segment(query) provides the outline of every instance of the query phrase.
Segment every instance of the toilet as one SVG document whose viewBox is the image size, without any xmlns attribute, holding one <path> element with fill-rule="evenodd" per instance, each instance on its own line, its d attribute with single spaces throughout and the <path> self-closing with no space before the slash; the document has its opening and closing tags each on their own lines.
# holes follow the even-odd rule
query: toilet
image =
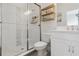
<svg viewBox="0 0 79 59">
<path fill-rule="evenodd" d="M 35 50 L 37 50 L 37 55 L 40 56 L 46 56 L 47 55 L 47 51 L 46 46 L 47 48 L 47 43 L 42 41 L 38 41 L 40 42 L 36 42 L 34 45 Z"/>
</svg>

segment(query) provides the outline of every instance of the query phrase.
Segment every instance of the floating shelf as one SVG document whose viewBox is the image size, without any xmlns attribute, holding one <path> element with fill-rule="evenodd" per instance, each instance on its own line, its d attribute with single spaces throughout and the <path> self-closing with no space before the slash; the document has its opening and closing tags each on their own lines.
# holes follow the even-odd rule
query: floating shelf
<svg viewBox="0 0 79 59">
<path fill-rule="evenodd" d="M 44 14 L 41 16 L 47 16 L 48 15 L 55 14 L 55 12 L 51 12 L 49 13 Z"/>
<path fill-rule="evenodd" d="M 43 18 L 42 22 L 43 20 L 43 22 L 48 21 L 54 20 L 54 18 L 51 19 Z"/>
<path fill-rule="evenodd" d="M 40 10 L 42 11 L 55 7 L 54 4 L 52 4 L 48 6 Z"/>
<path fill-rule="evenodd" d="M 53 4 L 50 5 L 42 9 L 41 10 L 42 21 L 47 21 L 56 19 L 55 18 L 55 5 Z"/>
</svg>

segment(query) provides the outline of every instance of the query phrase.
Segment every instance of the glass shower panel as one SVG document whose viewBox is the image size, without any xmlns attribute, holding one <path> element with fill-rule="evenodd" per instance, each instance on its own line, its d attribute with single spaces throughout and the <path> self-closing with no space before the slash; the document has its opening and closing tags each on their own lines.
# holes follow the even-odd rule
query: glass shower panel
<svg viewBox="0 0 79 59">
<path fill-rule="evenodd" d="M 40 29 L 39 24 L 40 16 L 39 7 L 36 5 L 32 3 L 31 3 L 29 4 L 28 5 L 28 49 L 33 48 L 34 44 L 39 41 L 40 41 Z"/>
<path fill-rule="evenodd" d="M 24 51 L 27 50 L 27 17 L 24 13 L 26 12 L 27 8 L 27 4 L 21 4 L 17 7 L 16 11 L 17 9 L 16 16 L 17 16 L 16 19 L 17 17 L 16 23 L 16 27 L 17 25 L 16 30 L 16 35 L 17 43 L 17 47 L 21 48 L 20 49 L 20 51 Z"/>
<path fill-rule="evenodd" d="M 24 13 L 26 10 L 27 9 L 26 4 L 17 3 L 13 4 L 15 3 L 7 3 L 5 4 L 6 3 L 2 4 L 2 30 L 3 28 L 2 33 L 2 55 L 8 55 L 6 56 L 10 55 L 8 56 L 13 55 L 17 55 L 27 50 L 27 25 L 26 27 L 27 21 L 26 23 L 27 18 L 24 14 Z"/>
</svg>

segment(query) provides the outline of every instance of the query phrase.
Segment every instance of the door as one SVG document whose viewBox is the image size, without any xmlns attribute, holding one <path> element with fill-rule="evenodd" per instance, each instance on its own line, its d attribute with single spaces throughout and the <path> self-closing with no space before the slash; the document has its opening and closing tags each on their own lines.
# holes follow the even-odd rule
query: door
<svg viewBox="0 0 79 59">
<path fill-rule="evenodd" d="M 36 5 L 32 3 L 28 4 L 28 13 L 29 11 L 28 16 L 28 49 L 33 48 L 34 44 L 39 41 L 40 41 L 40 29 L 39 25 L 40 15 L 39 7 Z M 37 17 L 35 19 L 32 18 Z M 34 20 L 35 22 L 32 21 Z"/>
<path fill-rule="evenodd" d="M 54 56 L 67 56 L 71 55 L 70 52 L 70 43 L 72 43 L 61 38 L 55 38 L 55 39 L 51 41 L 51 45 L 52 43 L 51 48 L 51 55 Z"/>
</svg>

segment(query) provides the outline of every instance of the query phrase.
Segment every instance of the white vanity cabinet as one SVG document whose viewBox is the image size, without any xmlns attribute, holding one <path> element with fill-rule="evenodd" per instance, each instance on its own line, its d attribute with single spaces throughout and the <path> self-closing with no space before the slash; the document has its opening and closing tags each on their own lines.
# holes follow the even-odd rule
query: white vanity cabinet
<svg viewBox="0 0 79 59">
<path fill-rule="evenodd" d="M 54 56 L 79 56 L 79 44 L 78 37 L 79 37 L 78 33 L 74 33 L 66 32 L 54 32 L 54 33 L 51 37 L 51 55 Z"/>
<path fill-rule="evenodd" d="M 70 54 L 70 48 L 69 47 L 70 47 L 69 44 L 67 44 L 67 41 L 64 41 L 64 40 L 58 40 L 58 39 L 57 40 L 52 40 L 53 43 L 52 43 L 52 45 L 51 45 L 51 50 L 53 50 L 51 51 L 51 55 L 53 55 L 53 56 L 65 56 L 65 55 L 72 55 Z M 68 43 L 69 43 L 69 42 Z"/>
</svg>

